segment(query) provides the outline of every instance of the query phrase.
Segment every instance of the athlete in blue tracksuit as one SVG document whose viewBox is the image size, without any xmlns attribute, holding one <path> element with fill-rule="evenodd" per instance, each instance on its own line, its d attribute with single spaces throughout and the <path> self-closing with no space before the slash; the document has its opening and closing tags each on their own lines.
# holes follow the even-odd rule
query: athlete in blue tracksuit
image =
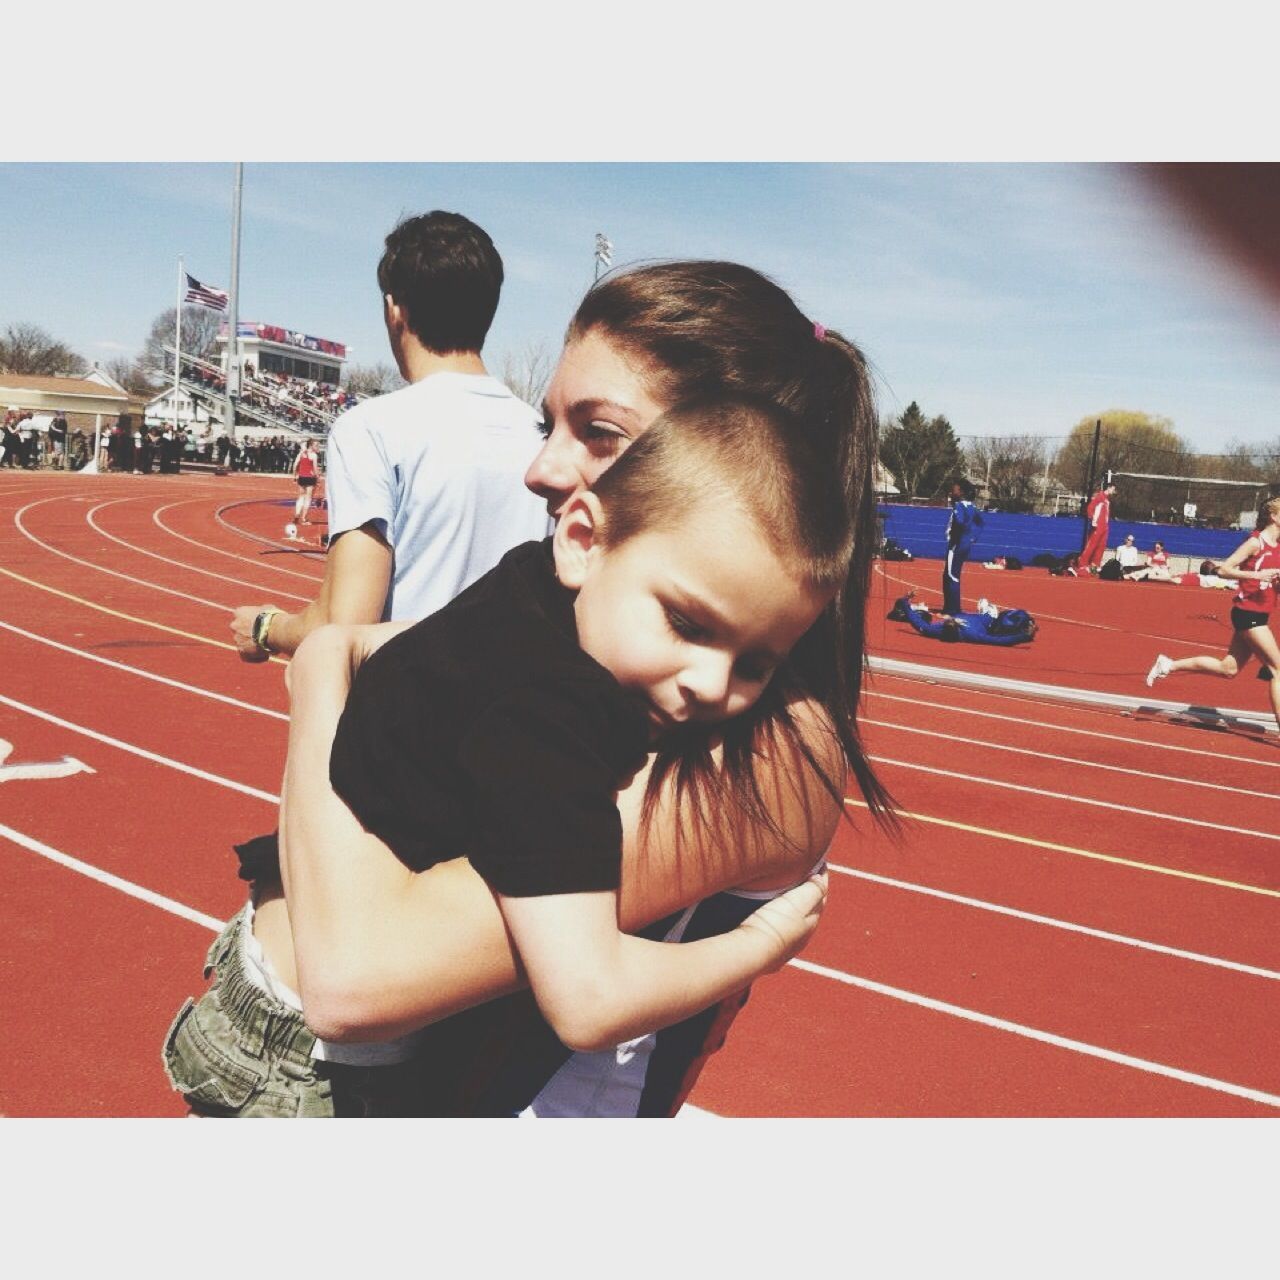
<svg viewBox="0 0 1280 1280">
<path fill-rule="evenodd" d="M 961 612 L 960 573 L 969 556 L 984 518 L 974 503 L 975 489 L 968 480 L 958 479 L 952 485 L 951 494 L 952 510 L 947 529 L 947 545 L 943 573 L 943 613 L 953 616 Z"/>
</svg>

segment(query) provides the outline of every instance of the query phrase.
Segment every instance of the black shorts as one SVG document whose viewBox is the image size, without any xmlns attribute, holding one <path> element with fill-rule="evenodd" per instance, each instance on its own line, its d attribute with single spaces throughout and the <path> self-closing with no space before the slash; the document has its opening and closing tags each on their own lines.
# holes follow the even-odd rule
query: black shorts
<svg viewBox="0 0 1280 1280">
<path fill-rule="evenodd" d="M 1238 632 L 1258 627 L 1267 627 L 1270 620 L 1270 613 L 1233 606 L 1231 612 L 1231 621 L 1233 629 Z"/>
<path fill-rule="evenodd" d="M 298 476 L 297 481 L 299 487 L 307 489 L 314 488 L 317 483 L 317 477 L 313 476 Z"/>
</svg>

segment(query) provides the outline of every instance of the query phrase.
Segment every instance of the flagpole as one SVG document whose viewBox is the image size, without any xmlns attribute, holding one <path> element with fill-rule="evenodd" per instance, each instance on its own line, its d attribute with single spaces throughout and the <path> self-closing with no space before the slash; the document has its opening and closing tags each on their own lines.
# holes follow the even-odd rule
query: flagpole
<svg viewBox="0 0 1280 1280">
<path fill-rule="evenodd" d="M 176 433 L 178 422 L 180 378 L 181 321 L 185 292 L 185 275 L 184 258 L 180 254 L 178 262 L 178 287 L 175 314 L 175 344 L 174 401 L 173 401 L 174 429 Z"/>
<path fill-rule="evenodd" d="M 225 386 L 225 418 L 228 436 L 231 441 L 236 440 L 234 398 L 239 395 L 238 328 L 238 286 L 240 247 L 241 207 L 243 176 L 243 164 L 238 162 L 235 167 L 235 182 L 234 186 L 231 276 L 229 288 L 227 363 Z"/>
</svg>

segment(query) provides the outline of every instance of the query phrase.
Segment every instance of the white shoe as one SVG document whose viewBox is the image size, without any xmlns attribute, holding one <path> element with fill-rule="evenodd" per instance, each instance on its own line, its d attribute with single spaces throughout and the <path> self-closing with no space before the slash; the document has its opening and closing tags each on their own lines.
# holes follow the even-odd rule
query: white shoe
<svg viewBox="0 0 1280 1280">
<path fill-rule="evenodd" d="M 1172 670 L 1172 660 L 1161 653 L 1157 658 L 1146 676 L 1146 683 L 1148 687 L 1153 686 L 1156 680 L 1166 677 Z"/>
<path fill-rule="evenodd" d="M 977 612 L 993 618 L 999 616 L 1000 610 L 985 598 L 980 598 L 977 604 Z"/>
</svg>

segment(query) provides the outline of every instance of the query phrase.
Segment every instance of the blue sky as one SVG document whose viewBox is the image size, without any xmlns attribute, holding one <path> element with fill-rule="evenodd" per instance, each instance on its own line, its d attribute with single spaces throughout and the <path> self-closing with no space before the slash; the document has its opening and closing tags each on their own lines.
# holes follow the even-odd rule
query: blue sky
<svg viewBox="0 0 1280 1280">
<path fill-rule="evenodd" d="M 1275 313 L 1210 247 L 1190 237 L 1178 216 L 1128 168 L 1080 164 L 675 164 L 256 164 L 245 166 L 239 315 L 347 342 L 355 364 L 388 361 L 374 273 L 384 234 L 401 215 L 435 207 L 462 211 L 489 230 L 507 263 L 507 286 L 486 354 L 497 369 L 504 353 L 541 341 L 553 349 L 591 273 L 594 233 L 610 235 L 618 264 L 656 257 L 727 257 L 758 266 L 791 290 L 808 313 L 862 343 L 877 372 L 881 412 L 898 413 L 914 398 L 928 414 L 945 413 L 961 436 L 1029 433 L 1060 438 L 1081 418 L 1112 407 L 1167 416 L 1196 449 L 1213 453 L 1234 439 L 1259 442 L 1279 436 L 1280 360 Z M 154 317 L 174 302 L 177 255 L 206 284 L 229 285 L 232 165 L 228 163 L 0 163 L 0 323 L 34 321 L 91 360 L 137 353 Z"/>
</svg>

